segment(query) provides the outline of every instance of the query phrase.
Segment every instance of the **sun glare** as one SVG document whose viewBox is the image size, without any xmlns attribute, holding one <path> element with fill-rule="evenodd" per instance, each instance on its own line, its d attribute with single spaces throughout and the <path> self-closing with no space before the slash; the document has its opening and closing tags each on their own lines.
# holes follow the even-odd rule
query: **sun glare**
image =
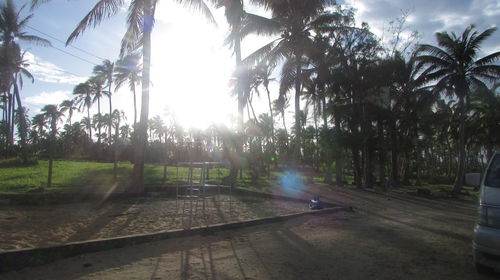
<svg viewBox="0 0 500 280">
<path fill-rule="evenodd" d="M 231 76 L 234 65 L 229 48 L 223 45 L 225 30 L 211 25 L 199 16 L 192 13 L 179 6 L 163 2 L 158 11 L 158 19 L 153 39 L 152 65 L 151 116 L 157 115 L 165 116 L 167 110 L 176 117 L 180 124 L 186 127 L 206 128 L 213 123 L 221 123 L 229 125 L 230 115 L 236 111 L 236 103 L 229 93 L 228 83 Z M 162 16 L 163 12 L 168 8 L 169 12 Z"/>
</svg>

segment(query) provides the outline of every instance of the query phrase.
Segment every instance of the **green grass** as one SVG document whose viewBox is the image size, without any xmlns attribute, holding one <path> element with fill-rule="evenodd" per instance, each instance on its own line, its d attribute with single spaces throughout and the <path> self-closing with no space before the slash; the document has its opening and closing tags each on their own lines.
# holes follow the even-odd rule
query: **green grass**
<svg viewBox="0 0 500 280">
<path fill-rule="evenodd" d="M 113 163 L 106 163 L 82 161 L 64 161 L 54 161 L 52 185 L 50 188 L 45 188 L 45 192 L 106 192 L 114 185 L 114 192 L 121 192 L 129 185 L 132 168 L 132 164 L 128 162 L 120 162 L 118 165 L 118 174 L 116 184 L 113 180 Z M 5 163 L 0 170 L 0 194 L 15 194 L 32 192 L 41 187 L 46 187 L 47 183 L 48 169 L 48 161 L 44 160 L 40 160 L 37 165 L 27 166 L 20 167 L 16 165 L 7 168 Z M 188 169 L 171 166 L 167 166 L 167 181 L 163 183 L 163 166 L 158 165 L 146 164 L 144 172 L 144 183 L 147 185 L 154 185 L 175 184 L 176 178 L 183 180 L 187 180 Z M 242 179 L 238 176 L 236 187 L 244 188 L 263 191 L 269 191 L 272 187 L 276 185 L 276 180 L 281 174 L 273 171 L 271 180 L 263 177 L 253 181 L 249 172 L 244 170 Z M 229 170 L 224 168 L 219 169 L 211 169 L 209 182 L 213 183 L 228 175 Z M 195 169 L 194 174 L 195 178 L 199 177 L 199 170 Z"/>
</svg>

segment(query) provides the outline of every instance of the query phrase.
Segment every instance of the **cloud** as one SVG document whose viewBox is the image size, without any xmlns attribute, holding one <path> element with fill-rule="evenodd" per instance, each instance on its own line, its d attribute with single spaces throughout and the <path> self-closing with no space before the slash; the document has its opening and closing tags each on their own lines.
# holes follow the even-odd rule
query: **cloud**
<svg viewBox="0 0 500 280">
<path fill-rule="evenodd" d="M 60 68 L 56 65 L 50 62 L 44 60 L 29 52 L 26 52 L 25 57 L 29 65 L 27 68 L 30 72 L 35 78 L 35 79 L 43 82 L 75 85 L 84 81 L 85 81 L 85 77 L 80 77 L 74 74 L 67 72 Z"/>
<path fill-rule="evenodd" d="M 500 14 L 500 2 L 496 0 L 422 0 L 418 1 L 410 0 L 344 0 L 344 3 L 357 9 L 356 19 L 359 25 L 363 21 L 369 23 L 373 31 L 380 37 L 383 35 L 388 36 L 387 29 L 390 21 L 402 15 L 402 11 L 409 11 L 410 15 L 407 25 L 408 29 L 418 31 L 422 37 L 420 43 L 436 44 L 435 33 L 445 31 L 461 34 L 469 24 L 475 24 L 478 31 L 481 32 L 487 28 L 498 25 L 498 17 Z M 482 44 L 482 50 L 486 53 L 490 53 L 490 50 L 498 49 L 500 45 L 500 37 L 497 32 Z M 385 34 L 382 33 L 386 30 Z"/>
<path fill-rule="evenodd" d="M 62 102 L 63 100 L 68 99 L 72 96 L 70 91 L 58 90 L 60 91 L 48 92 L 43 91 L 38 95 L 27 97 L 24 100 L 25 103 L 32 105 L 36 107 L 40 107 L 44 105 L 53 104 L 58 104 Z"/>
</svg>

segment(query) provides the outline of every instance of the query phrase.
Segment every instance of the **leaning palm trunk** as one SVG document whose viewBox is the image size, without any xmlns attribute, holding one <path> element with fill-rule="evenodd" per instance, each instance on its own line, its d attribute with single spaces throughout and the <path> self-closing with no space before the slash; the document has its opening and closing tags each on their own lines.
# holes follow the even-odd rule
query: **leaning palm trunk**
<svg viewBox="0 0 500 280">
<path fill-rule="evenodd" d="M 144 28 L 143 35 L 143 61 L 142 86 L 141 113 L 135 150 L 134 163 L 132 178 L 130 191 L 138 193 L 143 191 L 144 161 L 145 151 L 147 143 L 147 131 L 149 112 L 149 93 L 150 73 L 151 51 L 151 27 L 149 28 Z M 152 18 L 151 4 L 147 5 L 144 5 L 144 18 Z"/>
</svg>

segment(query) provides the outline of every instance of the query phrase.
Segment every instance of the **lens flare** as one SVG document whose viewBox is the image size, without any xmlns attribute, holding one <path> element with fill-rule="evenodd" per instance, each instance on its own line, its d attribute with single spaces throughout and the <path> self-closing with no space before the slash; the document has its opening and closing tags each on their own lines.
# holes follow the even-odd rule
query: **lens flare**
<svg viewBox="0 0 500 280">
<path fill-rule="evenodd" d="M 283 175 L 280 179 L 280 185 L 281 187 L 287 194 L 296 196 L 304 187 L 304 182 L 300 174 L 296 172 L 292 171 L 285 171 Z"/>
</svg>

